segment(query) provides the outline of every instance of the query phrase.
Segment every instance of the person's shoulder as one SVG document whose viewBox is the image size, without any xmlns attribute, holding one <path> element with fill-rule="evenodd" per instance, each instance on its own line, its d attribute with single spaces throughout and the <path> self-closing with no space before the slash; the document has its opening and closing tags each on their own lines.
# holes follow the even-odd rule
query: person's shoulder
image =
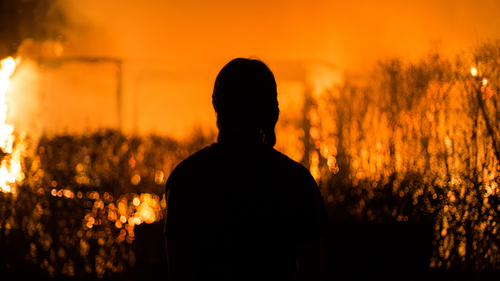
<svg viewBox="0 0 500 281">
<path fill-rule="evenodd" d="M 174 177 L 179 176 L 187 172 L 192 171 L 200 166 L 206 165 L 206 162 L 213 158 L 213 155 L 216 154 L 217 148 L 215 142 L 213 145 L 207 146 L 191 155 L 179 163 L 170 174 L 170 177 Z"/>
<path fill-rule="evenodd" d="M 211 160 L 217 152 L 218 150 L 217 143 L 214 143 L 209 146 L 207 146 L 191 155 L 184 160 L 180 162 L 176 168 L 177 169 L 182 169 L 191 168 L 194 166 L 202 165 L 207 161 Z"/>
<path fill-rule="evenodd" d="M 312 176 L 307 168 L 305 167 L 301 164 L 290 158 L 286 155 L 278 151 L 273 148 L 270 148 L 269 151 L 272 157 L 277 163 L 276 167 L 281 167 L 286 170 L 286 172 L 295 174 L 296 176 L 300 176 L 310 178 L 312 178 Z"/>
</svg>

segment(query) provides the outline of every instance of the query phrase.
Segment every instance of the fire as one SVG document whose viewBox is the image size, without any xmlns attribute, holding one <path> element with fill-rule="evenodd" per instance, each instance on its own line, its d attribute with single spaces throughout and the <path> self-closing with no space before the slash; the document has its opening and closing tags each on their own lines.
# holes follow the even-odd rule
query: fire
<svg viewBox="0 0 500 281">
<path fill-rule="evenodd" d="M 476 68 L 474 66 L 473 68 L 472 66 L 471 71 L 472 76 L 477 76 L 477 72 L 478 72 Z"/>
<path fill-rule="evenodd" d="M 5 102 L 5 97 L 10 88 L 10 79 L 16 67 L 20 63 L 20 58 L 14 60 L 12 57 L 8 57 L 0 62 L 0 143 L 0 147 L 5 155 L 2 160 L 0 166 L 0 191 L 5 192 L 9 192 L 15 195 L 16 193 L 16 184 L 24 180 L 24 174 L 22 170 L 21 160 L 25 154 L 26 149 L 24 139 L 25 141 L 26 135 L 24 132 L 20 134 L 14 147 L 14 141 L 17 139 L 13 133 L 14 127 L 6 123 L 7 106 Z"/>
</svg>

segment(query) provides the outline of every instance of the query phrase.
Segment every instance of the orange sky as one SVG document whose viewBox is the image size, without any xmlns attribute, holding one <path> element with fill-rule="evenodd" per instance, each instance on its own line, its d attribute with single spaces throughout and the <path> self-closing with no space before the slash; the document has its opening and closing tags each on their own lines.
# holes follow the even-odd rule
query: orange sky
<svg viewBox="0 0 500 281">
<path fill-rule="evenodd" d="M 69 36 L 65 53 L 133 58 L 153 58 L 192 60 L 208 60 L 221 59 L 226 61 L 233 57 L 255 55 L 264 59 L 319 59 L 331 62 L 346 70 L 359 70 L 381 58 L 395 55 L 413 58 L 424 54 L 435 40 L 441 40 L 445 50 L 455 50 L 472 47 L 477 41 L 500 38 L 500 17 L 496 16 L 500 8 L 500 0 L 477 1 L 473 0 L 457 1 L 413 0 L 408 1 L 392 0 L 377 1 L 285 0 L 271 1 L 267 0 L 247 1 L 215 0 L 210 1 L 110 0 L 105 1 L 93 0 L 61 1 L 74 22 L 76 32 Z"/>
<path fill-rule="evenodd" d="M 436 40 L 441 40 L 443 50 L 449 53 L 472 47 L 479 42 L 491 39 L 500 39 L 500 0 L 473 1 L 401 0 L 370 1 L 294 0 L 267 0 L 245 1 L 222 0 L 200 1 L 189 0 L 177 1 L 151 0 L 59 0 L 69 19 L 69 25 L 63 43 L 63 56 L 112 57 L 121 59 L 124 63 L 122 87 L 124 97 L 121 103 L 123 130 L 142 133 L 155 132 L 180 136 L 189 133 L 193 125 L 215 128 L 215 118 L 211 103 L 211 92 L 217 72 L 232 58 L 256 56 L 268 63 L 278 79 L 278 90 L 297 85 L 280 83 L 280 71 L 273 62 L 302 62 L 321 61 L 342 72 L 349 71 L 360 72 L 372 70 L 375 62 L 389 56 L 398 56 L 413 59 L 424 55 Z M 109 126 L 116 123 L 116 72 L 106 70 L 108 66 L 90 68 L 86 72 L 78 66 L 67 65 L 59 68 L 46 68 L 39 86 L 46 100 L 38 111 L 76 112 L 81 114 L 70 120 L 54 115 L 36 126 L 43 128 L 76 128 L 75 123 L 84 128 L 91 123 Z M 49 92 L 64 106 L 51 103 L 47 97 Z M 16 111 L 12 105 L 11 115 L 20 116 Z M 25 93 L 27 101 L 34 100 Z M 295 71 L 293 67 L 284 72 Z M 22 115 L 33 116 L 41 113 Z M 56 109 L 64 107 L 66 111 Z"/>
</svg>

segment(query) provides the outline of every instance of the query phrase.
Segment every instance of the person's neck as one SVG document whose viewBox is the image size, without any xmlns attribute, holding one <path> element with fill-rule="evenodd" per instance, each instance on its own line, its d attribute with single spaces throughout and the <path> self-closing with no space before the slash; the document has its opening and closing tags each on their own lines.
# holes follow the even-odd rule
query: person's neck
<svg viewBox="0 0 500 281">
<path fill-rule="evenodd" d="M 250 132 L 242 132 L 235 131 L 228 133 L 229 132 L 219 133 L 219 137 L 218 142 L 223 144 L 236 145 L 256 145 L 263 144 L 262 136 L 258 133 Z"/>
</svg>

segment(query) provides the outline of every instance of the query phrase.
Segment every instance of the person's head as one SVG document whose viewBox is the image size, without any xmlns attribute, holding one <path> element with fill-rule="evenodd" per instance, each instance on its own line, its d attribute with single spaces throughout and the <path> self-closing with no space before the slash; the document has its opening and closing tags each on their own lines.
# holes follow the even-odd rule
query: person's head
<svg viewBox="0 0 500 281">
<path fill-rule="evenodd" d="M 256 59 L 236 58 L 223 67 L 216 79 L 212 97 L 212 103 L 217 115 L 217 126 L 219 130 L 218 141 L 223 140 L 232 136 L 256 136 L 260 135 L 264 143 L 274 147 L 276 142 L 276 138 L 274 130 L 279 114 L 277 95 L 276 82 L 273 74 L 267 66 L 262 62 Z"/>
</svg>

